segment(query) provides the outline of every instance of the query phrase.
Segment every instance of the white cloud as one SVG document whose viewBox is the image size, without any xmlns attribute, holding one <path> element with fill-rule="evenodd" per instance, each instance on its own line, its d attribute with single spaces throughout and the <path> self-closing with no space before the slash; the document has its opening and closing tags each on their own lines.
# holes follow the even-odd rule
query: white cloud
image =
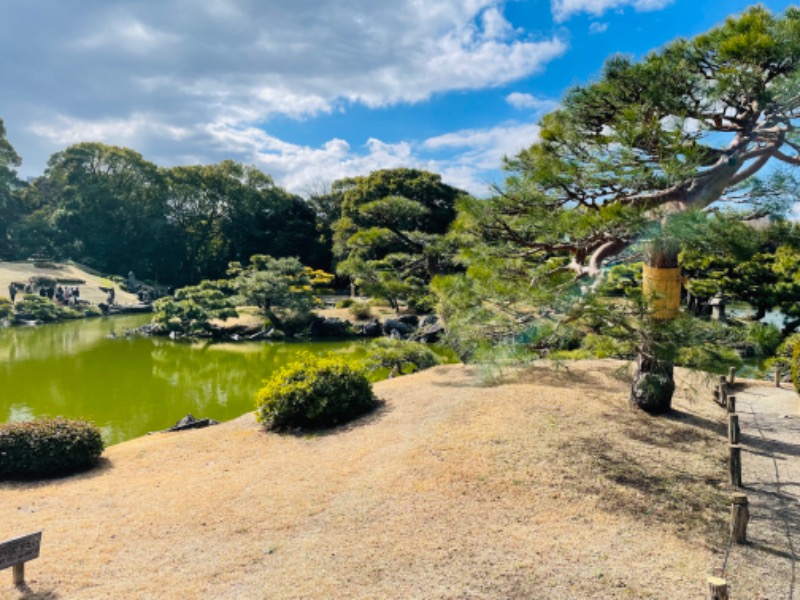
<svg viewBox="0 0 800 600">
<path fill-rule="evenodd" d="M 589 32 L 593 34 L 602 33 L 608 30 L 609 24 L 608 22 L 599 22 L 595 21 L 590 24 L 589 28 Z"/>
<path fill-rule="evenodd" d="M 157 135 L 175 141 L 180 141 L 189 137 L 191 132 L 187 129 L 157 122 L 150 116 L 143 114 L 135 114 L 127 119 L 107 119 L 93 121 L 73 118 L 61 115 L 48 122 L 34 122 L 29 129 L 35 134 L 61 147 L 85 141 L 99 141 L 110 144 L 124 146 L 130 146 L 135 145 L 145 137 L 149 135 Z"/>
<path fill-rule="evenodd" d="M 303 193 L 314 185 L 324 186 L 337 179 L 365 174 L 378 169 L 404 167 L 420 168 L 440 173 L 445 181 L 479 196 L 489 193 L 489 183 L 497 182 L 503 156 L 512 156 L 535 142 L 538 138 L 539 127 L 531 124 L 508 123 L 497 127 L 457 131 L 427 139 L 420 143 L 405 141 L 390 143 L 374 138 L 355 148 L 343 139 L 331 139 L 317 147 L 289 143 L 275 137 L 256 127 L 239 128 L 227 125 L 208 126 L 200 138 L 209 153 L 235 157 L 241 161 L 252 164 L 271 174 L 277 183 L 296 193 Z"/>
<path fill-rule="evenodd" d="M 292 4 L 246 0 L 162 0 L 156 3 L 133 0 L 82 0 L 80 11 L 67 3 L 52 3 L 45 12 L 34 3 L 18 3 L 4 14 L 0 42 L 0 71 L 14 75 L 14 85 L 4 89 L 2 113 L 13 143 L 24 159 L 24 175 L 40 174 L 48 155 L 78 141 L 99 141 L 131 147 L 160 164 L 226 159 L 228 148 L 236 159 L 253 161 L 297 189 L 300 177 L 314 173 L 313 161 L 320 161 L 319 170 L 334 176 L 411 161 L 420 166 L 449 167 L 445 161 L 431 163 L 414 154 L 421 146 L 410 143 L 384 144 L 376 139 L 368 142 L 334 139 L 314 147 L 288 145 L 268 133 L 275 118 L 307 119 L 349 110 L 355 105 L 377 108 L 424 101 L 447 92 L 477 90 L 503 86 L 542 71 L 548 62 L 566 53 L 567 45 L 557 34 L 542 37 L 515 27 L 506 17 L 502 0 L 339 0 L 295 0 Z M 452 170 L 465 176 L 462 165 Z"/>
<path fill-rule="evenodd" d="M 551 10 L 555 20 L 561 22 L 568 20 L 571 16 L 581 13 L 588 13 L 595 16 L 600 16 L 609 10 L 629 6 L 641 12 L 660 10 L 670 4 L 675 0 L 551 0 Z"/>
<path fill-rule="evenodd" d="M 508 104 L 519 110 L 530 109 L 538 113 L 545 113 L 554 109 L 559 105 L 556 101 L 545 99 L 541 99 L 529 94 L 514 92 L 505 97 Z"/>
</svg>

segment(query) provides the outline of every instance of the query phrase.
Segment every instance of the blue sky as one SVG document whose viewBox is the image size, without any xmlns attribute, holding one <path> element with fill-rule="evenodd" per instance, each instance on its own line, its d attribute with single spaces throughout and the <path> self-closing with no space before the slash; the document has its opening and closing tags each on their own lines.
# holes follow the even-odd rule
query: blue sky
<svg viewBox="0 0 800 600">
<path fill-rule="evenodd" d="M 482 196 L 490 183 L 502 181 L 501 160 L 536 141 L 538 117 L 554 107 L 567 89 L 596 77 L 606 57 L 619 52 L 639 57 L 679 36 L 693 37 L 753 3 L 736 0 L 411 0 L 203 0 L 75 0 L 0 0 L 0 75 L 4 81 L 0 110 L 11 142 L 23 157 L 22 176 L 40 175 L 50 154 L 82 140 L 132 147 L 160 166 L 216 162 L 228 158 L 255 165 L 293 192 L 305 194 L 326 189 L 333 180 L 389 167 L 409 166 L 440 172 L 446 181 Z M 761 4 L 780 13 L 792 2 L 771 0 Z"/>
</svg>

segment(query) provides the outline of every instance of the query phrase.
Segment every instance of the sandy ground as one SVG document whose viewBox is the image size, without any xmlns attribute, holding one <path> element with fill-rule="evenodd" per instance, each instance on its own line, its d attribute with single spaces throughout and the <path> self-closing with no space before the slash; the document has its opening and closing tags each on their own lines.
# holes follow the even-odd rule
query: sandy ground
<svg viewBox="0 0 800 600">
<path fill-rule="evenodd" d="M 53 481 L 0 483 L 0 540 L 42 529 L 42 556 L 26 566 L 27 588 L 16 590 L 9 570 L 1 574 L 0 598 L 126 599 L 201 598 L 417 599 L 540 598 L 704 598 L 705 576 L 719 564 L 726 539 L 728 485 L 725 480 L 725 447 L 720 431 L 723 414 L 697 380 L 683 381 L 671 417 L 652 418 L 627 408 L 627 383 L 618 376 L 619 363 L 589 360 L 564 367 L 536 366 L 489 386 L 473 369 L 451 364 L 375 385 L 382 407 L 354 424 L 320 435 L 278 435 L 261 431 L 251 414 L 209 429 L 144 437 L 106 449 L 101 465 L 90 472 Z"/>
<path fill-rule="evenodd" d="M 45 275 L 57 278 L 70 278 L 84 280 L 87 284 L 79 285 L 80 291 L 80 297 L 96 305 L 107 300 L 107 293 L 99 289 L 105 280 L 99 276 L 91 274 L 73 265 L 65 263 L 57 263 L 61 268 L 52 269 L 36 268 L 33 263 L 23 262 L 0 262 L 0 296 L 8 297 L 9 284 L 13 281 L 17 281 L 27 283 L 29 277 L 36 275 Z M 116 285 L 115 300 L 117 304 L 137 304 L 138 300 L 135 295 L 123 291 Z"/>
</svg>

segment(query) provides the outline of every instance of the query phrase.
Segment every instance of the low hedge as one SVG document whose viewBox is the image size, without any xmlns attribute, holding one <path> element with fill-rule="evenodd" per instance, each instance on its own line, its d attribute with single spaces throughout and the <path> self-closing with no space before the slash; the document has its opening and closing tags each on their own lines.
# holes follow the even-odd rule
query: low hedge
<svg viewBox="0 0 800 600">
<path fill-rule="evenodd" d="M 321 358 L 305 353 L 299 361 L 287 366 L 265 381 L 265 385 L 257 394 L 257 419 L 269 429 L 276 430 L 305 429 L 323 429 L 347 422 L 370 411 L 377 403 L 364 370 L 341 357 L 331 356 Z"/>
<path fill-rule="evenodd" d="M 104 444 L 101 434 L 95 426 L 87 421 L 65 419 L 60 417 L 8 423 L 0 425 L 0 477 L 34 477 L 67 474 L 86 469 L 96 464 L 104 448 Z"/>
</svg>

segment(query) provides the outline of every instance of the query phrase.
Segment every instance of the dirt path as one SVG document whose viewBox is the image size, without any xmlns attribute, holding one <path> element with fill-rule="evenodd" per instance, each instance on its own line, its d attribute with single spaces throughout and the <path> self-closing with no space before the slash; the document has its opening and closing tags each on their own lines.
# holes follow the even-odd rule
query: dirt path
<svg viewBox="0 0 800 600">
<path fill-rule="evenodd" d="M 748 545 L 731 547 L 726 567 L 726 574 L 733 598 L 800 600 L 800 576 L 798 565 L 800 546 L 800 400 L 794 390 L 757 385 L 748 385 L 735 391 L 744 448 L 742 455 L 742 476 L 744 489 L 750 504 L 750 523 L 748 529 Z"/>
</svg>

